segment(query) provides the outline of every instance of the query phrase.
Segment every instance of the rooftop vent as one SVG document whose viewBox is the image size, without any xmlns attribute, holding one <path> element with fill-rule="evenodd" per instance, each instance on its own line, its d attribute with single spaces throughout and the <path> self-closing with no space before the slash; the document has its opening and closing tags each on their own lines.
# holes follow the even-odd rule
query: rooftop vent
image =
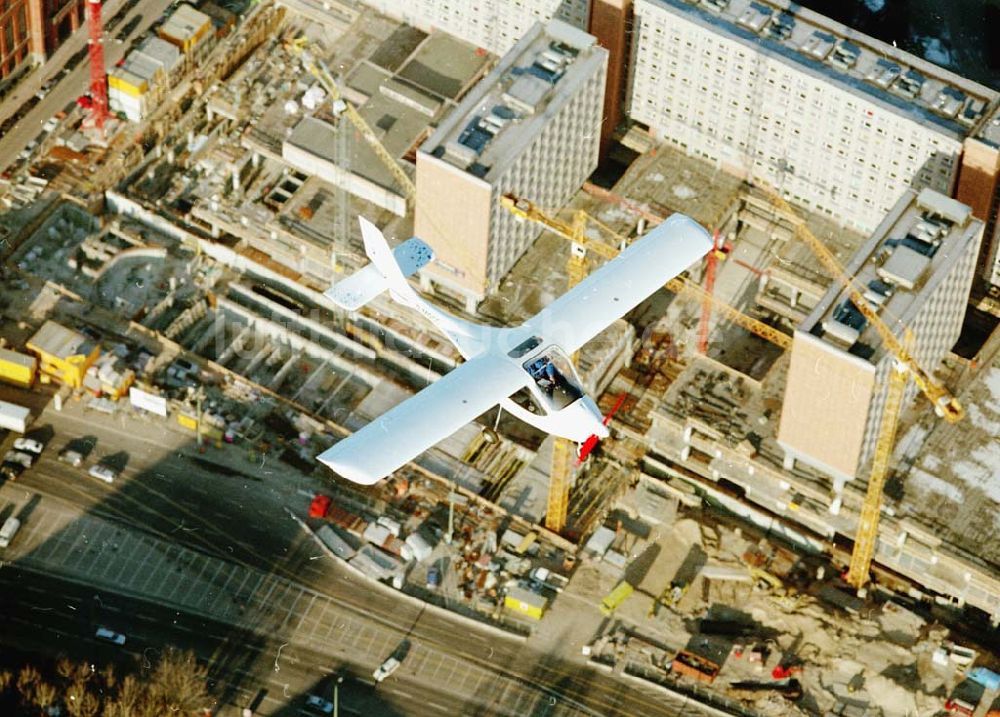
<svg viewBox="0 0 1000 717">
<path fill-rule="evenodd" d="M 900 75 L 902 71 L 899 65 L 884 59 L 878 59 L 875 65 L 865 79 L 884 89 L 888 89 L 892 84 Z"/>
<path fill-rule="evenodd" d="M 932 105 L 933 109 L 944 116 L 950 118 L 955 118 L 966 99 L 965 94 L 957 89 L 946 85 L 938 93 Z"/>
<path fill-rule="evenodd" d="M 800 47 L 803 52 L 818 60 L 824 60 L 833 48 L 836 38 L 832 35 L 818 31 L 814 31 L 805 41 Z"/>
<path fill-rule="evenodd" d="M 899 77 L 891 88 L 891 91 L 903 97 L 910 99 L 915 99 L 918 97 L 925 80 L 923 76 L 914 70 L 910 69 L 899 76 Z"/>
<path fill-rule="evenodd" d="M 855 66 L 861 53 L 860 48 L 842 39 L 833 49 L 828 59 L 828 63 L 842 70 L 847 70 Z"/>
<path fill-rule="evenodd" d="M 701 4 L 710 10 L 716 12 L 720 12 L 726 9 L 729 4 L 729 0 L 702 0 Z"/>
<path fill-rule="evenodd" d="M 869 282 L 863 296 L 869 304 L 880 309 L 882 305 L 886 303 L 893 293 L 893 289 L 892 285 L 878 279 L 874 279 Z"/>
<path fill-rule="evenodd" d="M 492 138 L 494 134 L 483 128 L 479 117 L 477 116 L 470 121 L 457 140 L 459 144 L 470 149 L 478 156 L 485 148 Z M 449 146 L 449 153 L 451 153 Z"/>
<path fill-rule="evenodd" d="M 893 284 L 908 290 L 912 290 L 920 280 L 930 263 L 931 259 L 915 250 L 901 244 L 896 246 L 884 264 L 876 270 L 877 275 L 888 283 Z"/>
<path fill-rule="evenodd" d="M 935 242 L 944 231 L 945 226 L 940 222 L 931 217 L 926 214 L 922 214 L 920 218 L 916 221 L 911 229 L 912 235 L 924 242 Z"/>
<path fill-rule="evenodd" d="M 456 141 L 448 141 L 444 148 L 444 152 L 445 158 L 462 167 L 465 167 L 475 161 L 478 156 L 478 152 L 472 148 Z"/>
<path fill-rule="evenodd" d="M 491 109 L 491 114 L 505 121 L 516 119 L 516 113 L 510 108 L 504 105 L 496 105 Z"/>
<path fill-rule="evenodd" d="M 552 41 L 549 45 L 549 49 L 565 57 L 570 59 L 574 58 L 578 55 L 579 51 L 578 49 L 566 43 L 559 41 Z"/>
<path fill-rule="evenodd" d="M 974 125 L 982 115 L 987 104 L 981 100 L 973 98 L 969 98 L 961 112 L 957 117 L 958 121 L 963 124 L 970 127 Z"/>
<path fill-rule="evenodd" d="M 782 13 L 773 19 L 767 29 L 768 34 L 772 37 L 779 40 L 784 40 L 790 37 L 795 26 L 795 18 L 789 13 Z"/>
<path fill-rule="evenodd" d="M 738 18 L 737 23 L 742 26 L 756 33 L 760 33 L 767 25 L 773 14 L 773 10 L 770 8 L 755 2 L 751 2 L 749 6 L 743 14 Z"/>
<path fill-rule="evenodd" d="M 954 225 L 964 226 L 968 220 L 972 211 L 970 207 L 956 200 L 946 196 L 929 188 L 923 188 L 917 196 L 917 206 L 927 211 L 928 217 L 932 222 L 938 216 Z"/>
<path fill-rule="evenodd" d="M 504 102 L 515 110 L 525 114 L 533 114 L 544 99 L 549 90 L 549 83 L 532 73 L 523 75 L 513 82 L 503 96 Z"/>
</svg>

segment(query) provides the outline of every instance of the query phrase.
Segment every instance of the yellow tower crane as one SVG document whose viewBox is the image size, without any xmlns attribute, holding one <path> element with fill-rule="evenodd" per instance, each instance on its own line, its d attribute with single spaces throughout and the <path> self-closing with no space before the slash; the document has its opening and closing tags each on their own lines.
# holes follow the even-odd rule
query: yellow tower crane
<svg viewBox="0 0 1000 717">
<path fill-rule="evenodd" d="M 409 176 L 385 148 L 372 128 L 350 103 L 343 99 L 335 81 L 325 63 L 316 57 L 306 48 L 307 40 L 303 37 L 298 37 L 285 43 L 286 50 L 298 57 L 303 66 L 320 82 L 330 97 L 335 109 L 339 107 L 341 112 L 345 115 L 390 172 L 405 194 L 408 205 L 412 204 L 417 189 Z"/>
<path fill-rule="evenodd" d="M 588 268 L 588 251 L 609 260 L 614 259 L 625 245 L 627 240 L 582 210 L 575 211 L 571 225 L 551 217 L 528 200 L 506 193 L 501 199 L 501 205 L 517 216 L 540 224 L 571 243 L 571 251 L 567 266 L 568 288 L 572 288 L 586 277 Z M 557 438 L 553 447 L 553 459 L 545 523 L 547 528 L 556 532 L 563 530 L 567 520 L 569 489 L 572 476 L 572 442 Z M 748 316 L 705 291 L 699 285 L 678 276 L 665 285 L 676 294 L 710 301 L 718 310 L 740 326 L 784 349 L 791 348 L 790 337 L 776 329 Z M 620 244 L 616 247 L 586 238 L 585 231 L 588 221 L 600 227 Z"/>
<path fill-rule="evenodd" d="M 804 222 L 778 193 L 770 187 L 762 187 L 777 208 L 786 214 L 793 223 L 796 238 L 802 240 L 823 264 L 827 270 L 846 290 L 851 301 L 878 333 L 886 349 L 896 360 L 891 374 L 872 461 L 872 467 L 855 537 L 855 541 L 847 576 L 848 583 L 860 590 L 867 584 L 872 560 L 876 546 L 884 486 L 894 445 L 898 419 L 907 380 L 911 378 L 929 400 L 937 413 L 948 422 L 955 423 L 964 416 L 964 410 L 958 400 L 917 363 L 911 352 L 912 336 L 904 326 L 904 336 L 902 342 L 862 295 L 830 250 L 806 226 Z"/>
<path fill-rule="evenodd" d="M 515 215 L 539 223 L 574 244 L 568 267 L 570 286 L 574 285 L 586 276 L 588 267 L 586 256 L 589 251 L 608 260 L 615 258 L 627 242 L 625 238 L 582 210 L 577 210 L 571 225 L 552 218 L 528 200 L 519 198 L 511 194 L 506 194 L 501 199 L 501 204 Z M 667 282 L 666 287 L 675 294 L 712 302 L 713 307 L 734 323 L 783 349 L 790 349 L 792 341 L 791 337 L 777 329 L 749 316 L 706 291 L 696 283 L 679 276 Z M 588 238 L 583 234 L 588 222 L 597 225 L 619 243 L 618 247 Z"/>
</svg>

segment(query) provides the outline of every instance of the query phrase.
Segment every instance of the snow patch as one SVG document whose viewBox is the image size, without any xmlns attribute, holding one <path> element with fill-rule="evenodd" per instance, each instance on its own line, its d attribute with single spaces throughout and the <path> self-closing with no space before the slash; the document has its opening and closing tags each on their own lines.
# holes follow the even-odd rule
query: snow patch
<svg viewBox="0 0 1000 717">
<path fill-rule="evenodd" d="M 864 0 L 864 4 L 869 11 L 873 13 L 878 13 L 884 9 L 885 4 L 885 0 Z"/>
<path fill-rule="evenodd" d="M 950 52 L 945 46 L 940 39 L 931 37 L 917 37 L 916 40 L 921 44 L 923 57 L 930 62 L 942 66 L 949 66 L 952 61 Z"/>
<path fill-rule="evenodd" d="M 682 184 L 672 186 L 672 191 L 675 196 L 681 199 L 690 199 L 697 196 L 697 192 L 686 185 Z"/>
<path fill-rule="evenodd" d="M 623 208 L 616 205 L 613 205 L 599 212 L 598 217 L 602 222 L 607 223 L 626 221 L 630 220 L 631 216 L 629 212 Z"/>
<path fill-rule="evenodd" d="M 969 485 L 979 488 L 994 501 L 1000 503 L 1000 445 L 995 440 L 975 449 L 968 454 L 968 459 L 951 464 L 952 472 L 958 477 Z"/>
<path fill-rule="evenodd" d="M 954 502 L 959 503 L 964 502 L 964 493 L 957 487 L 921 469 L 917 468 L 912 470 L 907 479 L 907 486 L 925 493 L 935 493 L 943 496 Z"/>
<path fill-rule="evenodd" d="M 991 395 L 991 405 L 988 407 L 1000 412 L 1000 368 L 991 367 L 988 373 L 981 379 L 984 385 L 989 388 Z"/>
</svg>

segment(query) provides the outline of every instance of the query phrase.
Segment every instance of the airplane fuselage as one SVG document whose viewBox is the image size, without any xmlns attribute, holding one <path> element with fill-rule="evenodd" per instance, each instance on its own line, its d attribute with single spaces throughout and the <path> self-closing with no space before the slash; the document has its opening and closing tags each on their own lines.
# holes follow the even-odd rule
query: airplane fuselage
<svg viewBox="0 0 1000 717">
<path fill-rule="evenodd" d="M 609 433 L 596 402 L 586 394 L 569 357 L 564 350 L 555 343 L 547 340 L 530 326 L 499 328 L 473 323 L 453 316 L 434 306 L 414 293 L 392 295 L 394 299 L 411 307 L 442 331 L 467 360 L 487 352 L 501 355 L 525 373 L 527 384 L 523 390 L 499 401 L 504 410 L 542 431 L 583 444 L 592 434 L 604 439 Z"/>
</svg>

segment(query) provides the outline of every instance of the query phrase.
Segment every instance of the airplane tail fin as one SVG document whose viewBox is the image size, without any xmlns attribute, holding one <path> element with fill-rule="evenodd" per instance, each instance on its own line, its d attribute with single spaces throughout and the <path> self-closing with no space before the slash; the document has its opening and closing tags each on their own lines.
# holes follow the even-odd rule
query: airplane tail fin
<svg viewBox="0 0 1000 717">
<path fill-rule="evenodd" d="M 416 237 L 406 240 L 392 251 L 381 231 L 365 218 L 359 216 L 365 251 L 372 263 L 329 288 L 324 295 L 340 307 L 349 310 L 356 310 L 388 289 L 394 298 L 405 303 L 411 303 L 419 298 L 405 279 L 434 260 L 433 250 L 424 242 Z"/>
</svg>

